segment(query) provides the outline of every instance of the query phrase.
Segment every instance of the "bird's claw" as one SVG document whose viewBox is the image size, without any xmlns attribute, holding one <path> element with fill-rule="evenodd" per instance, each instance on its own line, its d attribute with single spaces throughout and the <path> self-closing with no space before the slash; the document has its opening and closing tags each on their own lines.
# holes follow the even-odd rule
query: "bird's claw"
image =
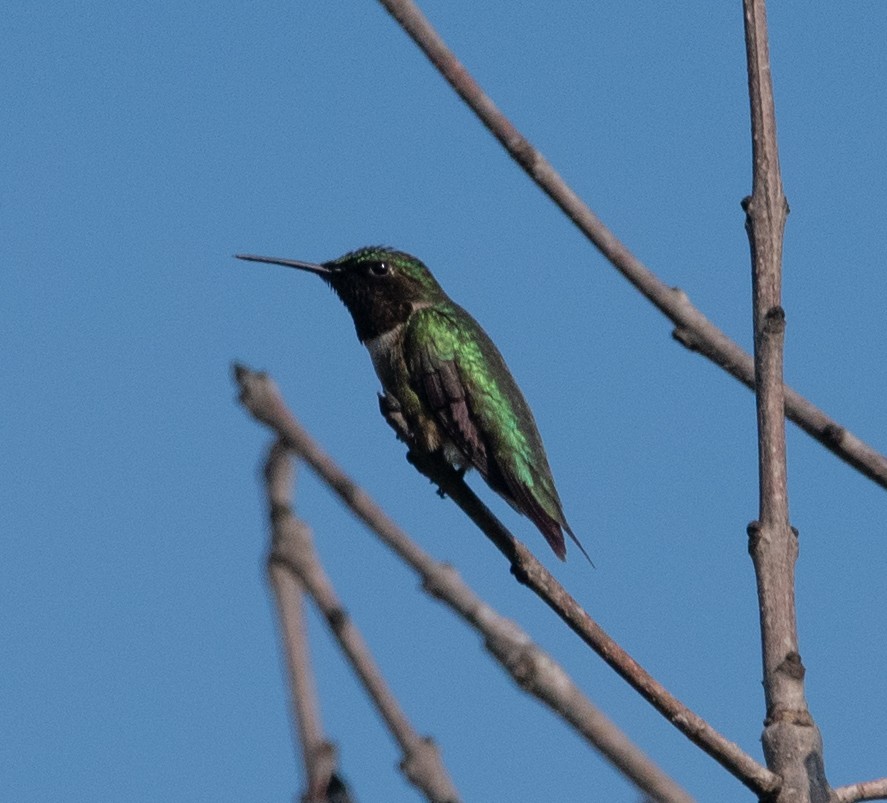
<svg viewBox="0 0 887 803">
<path fill-rule="evenodd" d="M 398 401 L 388 393 L 378 394 L 379 408 L 382 415 L 388 424 L 395 432 L 398 439 L 405 443 L 410 444 L 412 440 L 406 420 L 401 411 L 401 407 Z"/>
</svg>

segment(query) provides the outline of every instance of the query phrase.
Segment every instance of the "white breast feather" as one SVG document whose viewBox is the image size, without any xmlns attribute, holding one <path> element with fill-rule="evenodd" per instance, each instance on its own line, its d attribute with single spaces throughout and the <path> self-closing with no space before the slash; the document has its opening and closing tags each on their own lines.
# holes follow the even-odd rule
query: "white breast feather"
<svg viewBox="0 0 887 803">
<path fill-rule="evenodd" d="M 389 362 L 389 357 L 392 346 L 393 347 L 403 328 L 404 324 L 400 324 L 394 328 L 374 338 L 367 339 L 364 344 L 370 355 L 376 373 L 380 380 L 384 382 L 383 377 L 385 369 Z"/>
</svg>

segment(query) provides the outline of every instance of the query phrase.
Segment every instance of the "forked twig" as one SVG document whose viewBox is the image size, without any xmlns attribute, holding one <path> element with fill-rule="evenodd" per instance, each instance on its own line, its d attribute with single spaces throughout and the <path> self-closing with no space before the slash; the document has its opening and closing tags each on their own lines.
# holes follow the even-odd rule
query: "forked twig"
<svg viewBox="0 0 887 803">
<path fill-rule="evenodd" d="M 566 183 L 553 167 L 508 120 L 447 46 L 412 0 L 379 0 L 397 21 L 454 89 L 529 176 L 564 212 L 611 264 L 675 325 L 673 337 L 688 348 L 697 351 L 750 388 L 754 390 L 754 362 L 752 357 L 710 321 L 690 301 L 684 292 L 663 282 L 629 251 Z M 887 458 L 860 439 L 787 385 L 784 399 L 786 416 L 840 458 L 883 487 L 887 488 Z"/>
<path fill-rule="evenodd" d="M 388 687 L 365 642 L 340 602 L 315 552 L 308 526 L 292 515 L 290 483 L 292 470 L 289 455 L 275 444 L 269 455 L 266 473 L 272 524 L 273 541 L 269 562 L 285 568 L 296 576 L 317 605 L 346 656 L 369 694 L 389 729 L 403 750 L 402 769 L 406 777 L 434 803 L 457 803 L 460 799 L 443 765 L 436 747 L 432 741 L 417 734 Z"/>
<path fill-rule="evenodd" d="M 507 531 L 454 471 L 434 478 L 509 559 L 519 580 L 529 587 L 560 616 L 563 621 L 677 728 L 760 797 L 770 795 L 778 788 L 779 779 L 674 697 L 619 646 L 582 608 L 520 542 Z M 254 373 L 241 366 L 235 366 L 235 375 L 241 390 L 241 401 L 257 419 L 271 427 L 345 502 L 373 531 L 399 534 L 405 538 L 388 516 L 357 486 L 351 481 L 304 431 L 287 408 L 274 384 L 266 375 Z"/>
<path fill-rule="evenodd" d="M 267 566 L 270 586 L 274 592 L 287 664 L 294 718 L 305 768 L 306 788 L 302 796 L 303 803 L 325 803 L 329 786 L 337 767 L 337 753 L 335 745 L 324 737 L 313 674 L 309 654 L 306 624 L 304 616 L 303 590 L 297 575 L 273 560 L 270 554 Z M 266 480 L 269 484 L 269 498 L 278 497 L 278 489 L 270 487 L 271 483 L 279 481 L 281 472 L 277 472 L 276 476 L 266 472 Z"/>
</svg>

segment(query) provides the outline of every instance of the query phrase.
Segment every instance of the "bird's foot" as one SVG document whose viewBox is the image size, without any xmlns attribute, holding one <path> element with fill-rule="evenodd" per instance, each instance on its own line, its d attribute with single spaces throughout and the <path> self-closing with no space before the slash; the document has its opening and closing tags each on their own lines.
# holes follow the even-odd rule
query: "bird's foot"
<svg viewBox="0 0 887 803">
<path fill-rule="evenodd" d="M 402 413 L 400 404 L 394 397 L 387 393 L 382 394 L 378 394 L 379 408 L 383 417 L 388 424 L 394 431 L 398 439 L 410 446 L 413 440 L 406 420 Z"/>
</svg>

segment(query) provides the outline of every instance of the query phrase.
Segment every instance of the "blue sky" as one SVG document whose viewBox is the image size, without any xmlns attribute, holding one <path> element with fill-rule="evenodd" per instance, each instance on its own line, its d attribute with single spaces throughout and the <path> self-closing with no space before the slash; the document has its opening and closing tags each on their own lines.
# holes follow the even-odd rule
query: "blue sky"
<svg viewBox="0 0 887 803">
<path fill-rule="evenodd" d="M 257 470 L 269 437 L 235 403 L 229 365 L 235 359 L 272 372 L 297 415 L 344 467 L 431 553 L 453 563 L 475 589 L 554 654 L 595 702 L 700 800 L 746 801 L 750 794 L 650 709 L 510 576 L 500 555 L 413 471 L 376 409 L 377 381 L 345 311 L 315 277 L 234 261 L 238 250 L 322 261 L 364 244 L 386 243 L 416 253 L 497 341 L 536 413 L 568 517 L 598 566 L 555 560 L 534 528 L 489 494 L 485 497 L 611 634 L 681 699 L 756 757 L 763 716 L 756 599 L 744 528 L 758 511 L 753 396 L 734 380 L 671 341 L 669 324 L 629 287 L 502 152 L 377 3 L 20 3 L 6 8 L 0 38 L 4 142 L 0 149 L 2 502 L 0 512 L 0 798 L 11 800 L 289 800 L 300 788 L 275 625 L 263 571 L 267 535 Z M 748 248 L 739 201 L 752 189 L 741 5 L 426 2 L 427 15 L 505 112 L 636 254 L 748 349 L 751 326 Z M 887 6 L 862 2 L 771 7 L 771 43 L 783 176 L 791 209 L 785 243 L 786 377 L 793 386 L 883 453 L 887 410 L 884 249 L 887 244 Z M 306 472 L 299 473 L 298 501 L 333 580 L 418 731 L 435 736 L 465 800 L 637 800 L 635 792 L 554 716 L 514 689 L 462 623 L 416 591 L 416 581 Z M 791 519 L 802 535 L 797 588 L 801 647 L 811 708 L 823 732 L 827 773 L 834 786 L 885 774 L 887 494 L 791 426 L 788 435 Z M 399 756 L 319 621 L 310 621 L 327 734 L 341 746 L 342 769 L 363 802 L 419 800 L 394 769 Z"/>
</svg>

